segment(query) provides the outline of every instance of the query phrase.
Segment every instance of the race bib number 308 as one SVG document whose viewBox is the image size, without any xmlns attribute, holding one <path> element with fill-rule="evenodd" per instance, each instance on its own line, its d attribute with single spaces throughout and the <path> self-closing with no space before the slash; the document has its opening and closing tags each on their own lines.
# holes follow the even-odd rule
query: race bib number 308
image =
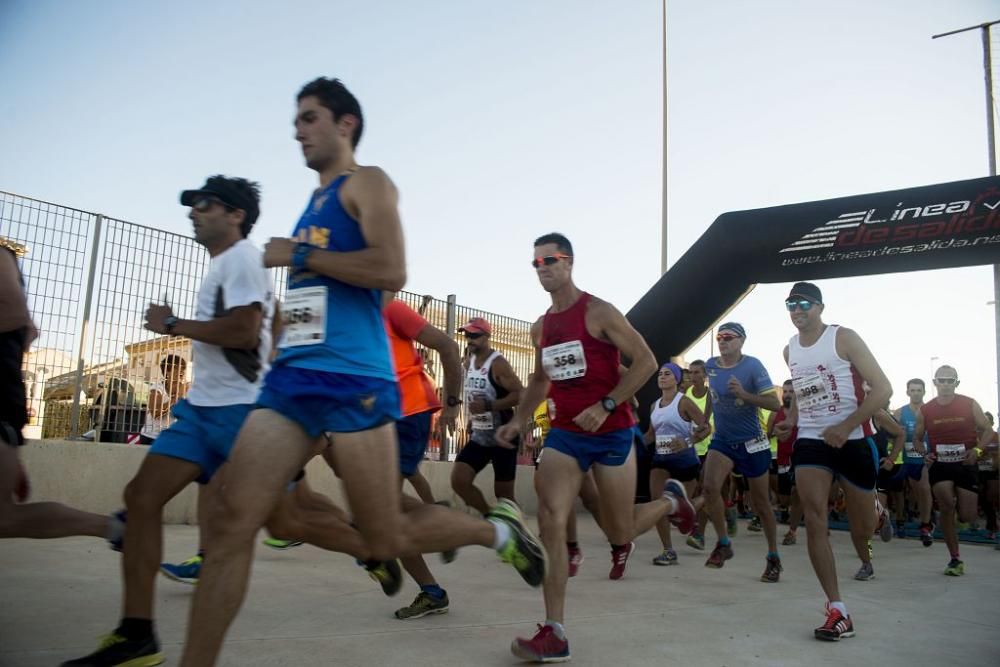
<svg viewBox="0 0 1000 667">
<path fill-rule="evenodd" d="M 324 342 L 326 329 L 327 290 L 325 286 L 312 287 L 289 290 L 282 308 L 283 329 L 280 344 L 281 348 L 320 344 Z"/>
<path fill-rule="evenodd" d="M 793 378 L 793 385 L 799 410 L 808 410 L 827 407 L 835 404 L 835 400 L 830 391 L 823 376 L 818 373 L 813 373 Z"/>
<path fill-rule="evenodd" d="M 582 377 L 586 374 L 587 366 L 582 343 L 578 340 L 545 347 L 542 351 L 543 366 L 549 379 L 553 381 L 568 380 Z"/>
</svg>

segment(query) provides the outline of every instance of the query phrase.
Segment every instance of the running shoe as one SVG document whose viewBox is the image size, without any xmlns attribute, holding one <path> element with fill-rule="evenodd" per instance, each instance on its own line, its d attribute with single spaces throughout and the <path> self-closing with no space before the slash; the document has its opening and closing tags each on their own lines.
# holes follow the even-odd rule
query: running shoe
<svg viewBox="0 0 1000 667">
<path fill-rule="evenodd" d="M 658 555 L 652 561 L 654 565 L 663 566 L 676 565 L 678 562 L 678 557 L 676 551 L 672 548 L 667 548 Z"/>
<path fill-rule="evenodd" d="M 397 559 L 389 561 L 378 561 L 367 563 L 359 561 L 359 564 L 363 566 L 366 570 L 371 579 L 380 585 L 385 595 L 390 596 L 394 596 L 400 591 L 403 580 L 400 565 Z"/>
<path fill-rule="evenodd" d="M 747 530 L 753 532 L 762 532 L 762 525 L 759 516 L 753 516 L 748 523 Z"/>
<path fill-rule="evenodd" d="M 783 568 L 779 557 L 773 556 L 768 556 L 766 559 L 766 568 L 760 578 L 761 581 L 767 583 L 778 583 Z"/>
<path fill-rule="evenodd" d="M 668 517 L 670 523 L 676 527 L 680 533 L 687 535 L 693 532 L 697 526 L 697 513 L 689 499 L 685 487 L 679 482 L 670 478 L 663 487 L 663 497 L 671 499 L 674 503 L 674 510 Z"/>
<path fill-rule="evenodd" d="M 164 657 L 157 640 L 154 636 L 136 640 L 128 639 L 115 631 L 102 638 L 98 649 L 89 655 L 73 660 L 62 663 L 62 667 L 151 667 L 164 663 Z"/>
<path fill-rule="evenodd" d="M 688 536 L 687 541 L 686 540 L 687 545 L 697 550 L 702 551 L 705 549 L 705 540 L 703 535 L 699 533 L 695 532 Z"/>
<path fill-rule="evenodd" d="M 108 538 L 109 548 L 117 552 L 123 552 L 123 547 L 124 534 L 126 527 L 127 517 L 127 513 L 125 509 L 120 509 L 110 515 L 110 520 L 111 524 Z"/>
<path fill-rule="evenodd" d="M 960 576 L 964 575 L 964 562 L 956 558 L 952 558 L 945 569 L 943 574 L 950 576 Z"/>
<path fill-rule="evenodd" d="M 276 550 L 285 550 L 303 545 L 303 541 L 286 540 L 275 538 L 268 538 L 262 541 L 264 545 Z"/>
<path fill-rule="evenodd" d="M 439 599 L 421 590 L 411 605 L 399 609 L 395 611 L 395 618 L 402 620 L 415 619 L 430 615 L 447 613 L 449 609 L 449 601 L 446 593 Z"/>
<path fill-rule="evenodd" d="M 792 545 L 796 544 L 796 538 L 797 540 L 796 532 L 790 530 L 787 532 L 782 541 L 782 545 Z"/>
<path fill-rule="evenodd" d="M 182 583 L 194 585 L 198 582 L 203 561 L 203 556 L 199 554 L 179 564 L 161 563 L 160 572 L 169 579 Z"/>
<path fill-rule="evenodd" d="M 616 548 L 612 548 L 612 567 L 608 577 L 613 580 L 619 580 L 624 577 L 627 569 L 627 564 L 630 557 L 636 550 L 636 546 L 634 542 L 629 542 L 628 544 Z"/>
<path fill-rule="evenodd" d="M 585 561 L 584 556 L 581 550 L 578 547 L 569 549 L 568 577 L 575 577 L 578 573 L 580 565 Z"/>
<path fill-rule="evenodd" d="M 860 581 L 867 581 L 875 578 L 875 574 L 871 562 L 863 563 L 854 576 L 854 579 Z"/>
<path fill-rule="evenodd" d="M 881 510 L 879 515 L 879 519 L 876 530 L 883 542 L 889 542 L 892 538 L 892 521 L 888 510 L 884 507 L 879 506 Z"/>
<path fill-rule="evenodd" d="M 727 533 L 729 537 L 733 537 L 737 535 L 739 526 L 737 521 L 738 515 L 735 507 L 728 507 L 725 511 L 725 517 L 727 528 Z"/>
<path fill-rule="evenodd" d="M 567 640 L 558 638 L 550 625 L 539 625 L 536 634 L 530 639 L 516 638 L 511 645 L 511 652 L 517 657 L 525 661 L 544 663 L 567 662 L 571 657 Z"/>
<path fill-rule="evenodd" d="M 718 569 L 723 567 L 726 560 L 731 559 L 734 555 L 731 544 L 723 545 L 718 542 L 704 566 Z"/>
<path fill-rule="evenodd" d="M 440 555 L 441 561 L 446 564 L 453 562 L 457 557 L 457 549 L 452 549 L 441 552 Z M 433 504 L 442 506 L 447 508 L 451 508 L 451 503 L 447 500 L 438 500 Z"/>
<path fill-rule="evenodd" d="M 498 554 L 503 561 L 512 564 L 525 581 L 531 586 L 536 587 L 541 585 L 546 571 L 546 553 L 540 541 L 525 525 L 521 511 L 517 504 L 507 498 L 501 498 L 493 507 L 487 517 L 491 521 L 503 522 L 510 527 L 511 537 L 498 550 Z"/>
<path fill-rule="evenodd" d="M 924 547 L 930 547 L 933 543 L 933 526 L 930 524 L 921 524 L 919 531 L 920 533 L 920 539 Z"/>
<path fill-rule="evenodd" d="M 814 630 L 814 635 L 816 639 L 827 641 L 838 641 L 843 638 L 848 638 L 856 636 L 850 616 L 846 617 L 837 609 L 828 605 L 826 621 L 822 626 Z"/>
</svg>

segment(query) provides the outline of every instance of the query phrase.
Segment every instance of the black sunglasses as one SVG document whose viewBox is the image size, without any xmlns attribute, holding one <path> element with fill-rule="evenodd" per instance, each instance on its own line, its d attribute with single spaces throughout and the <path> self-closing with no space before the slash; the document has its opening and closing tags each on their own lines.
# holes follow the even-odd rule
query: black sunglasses
<svg viewBox="0 0 1000 667">
<path fill-rule="evenodd" d="M 234 207 L 215 197 L 200 197 L 193 202 L 191 207 L 198 212 L 204 212 L 210 209 L 214 204 L 218 204 L 224 207 L 229 211 L 234 210 Z"/>
<path fill-rule="evenodd" d="M 552 266 L 562 259 L 569 259 L 573 256 L 559 253 L 561 254 L 551 255 L 533 259 L 531 263 L 533 268 L 539 268 L 543 264 L 547 266 Z"/>
<path fill-rule="evenodd" d="M 483 337 L 486 334 L 480 333 L 463 332 L 466 339 L 475 340 Z"/>
</svg>

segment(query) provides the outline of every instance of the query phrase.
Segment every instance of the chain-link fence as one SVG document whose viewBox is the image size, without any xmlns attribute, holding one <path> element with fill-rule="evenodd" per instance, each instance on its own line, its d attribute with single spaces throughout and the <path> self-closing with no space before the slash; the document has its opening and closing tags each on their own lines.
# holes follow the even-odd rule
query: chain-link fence
<svg viewBox="0 0 1000 667">
<path fill-rule="evenodd" d="M 156 386 L 175 396 L 183 393 L 192 373 L 190 340 L 154 334 L 143 327 L 147 304 L 168 302 L 180 318 L 194 318 L 198 289 L 210 263 L 207 251 L 190 237 L 0 191 L 0 235 L 27 247 L 27 254 L 22 261 L 29 305 L 40 334 L 24 364 L 31 419 L 25 435 L 30 438 L 77 438 L 116 442 L 136 442 L 144 424 L 149 391 Z M 464 349 L 457 327 L 472 317 L 486 317 L 493 325 L 493 346 L 505 355 L 522 381 L 527 381 L 533 362 L 528 322 L 458 305 L 453 294 L 444 300 L 402 291 L 398 297 L 423 315 L 431 324 L 448 333 Z M 464 414 L 457 434 L 444 442 L 432 441 L 428 457 L 452 460 L 466 438 Z M 443 386 L 443 370 L 435 351 L 422 349 L 426 370 L 438 387 Z M 183 358 L 183 374 L 175 384 L 168 384 L 162 368 L 165 359 Z M 280 299 L 285 291 L 286 270 L 274 270 L 275 292 Z"/>
</svg>

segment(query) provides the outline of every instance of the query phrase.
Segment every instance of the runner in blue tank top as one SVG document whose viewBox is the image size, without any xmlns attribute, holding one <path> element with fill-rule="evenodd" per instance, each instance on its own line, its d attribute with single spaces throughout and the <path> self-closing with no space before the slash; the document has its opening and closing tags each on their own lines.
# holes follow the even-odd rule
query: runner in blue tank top
<svg viewBox="0 0 1000 667">
<path fill-rule="evenodd" d="M 272 238 L 265 248 L 264 262 L 267 267 L 289 267 L 281 350 L 234 447 L 227 467 L 217 537 L 206 557 L 193 604 L 184 664 L 215 664 L 225 634 L 245 594 L 254 538 L 282 496 L 286 486 L 311 457 L 329 445 L 332 462 L 342 479 L 357 532 L 371 550 L 371 559 L 382 561 L 476 544 L 493 548 L 533 586 L 540 585 L 545 573 L 545 551 L 524 524 L 518 507 L 510 501 L 500 501 L 484 520 L 437 505 L 419 504 L 403 518 L 395 423 L 400 414 L 399 398 L 380 308 L 380 290 L 401 290 L 406 278 L 404 247 L 395 186 L 380 168 L 358 166 L 354 153 L 363 129 L 362 109 L 354 96 L 336 79 L 319 78 L 300 90 L 294 128 L 308 167 L 318 173 L 320 183 L 290 238 Z"/>
<path fill-rule="evenodd" d="M 922 405 L 926 390 L 924 381 L 919 378 L 912 378 L 906 385 L 909 403 L 895 410 L 893 416 L 906 428 L 906 439 L 904 453 L 904 471 L 909 480 L 910 493 L 916 496 L 920 520 L 920 537 L 924 547 L 933 545 L 933 527 L 931 523 L 931 513 L 933 504 L 928 469 L 922 456 L 913 447 L 913 435 L 918 413 Z"/>
<path fill-rule="evenodd" d="M 715 425 L 715 431 L 706 457 L 704 469 L 704 488 L 705 508 L 719 537 L 719 541 L 706 562 L 706 567 L 721 568 L 733 553 L 726 526 L 721 488 L 732 471 L 743 474 L 749 486 L 752 505 L 761 522 L 768 544 L 765 570 L 760 579 L 766 583 L 778 582 L 782 568 L 777 549 L 777 528 L 769 496 L 770 443 L 762 428 L 758 414 L 758 408 L 775 411 L 780 408 L 776 390 L 765 368 L 757 358 L 742 354 L 746 333 L 741 323 L 729 322 L 720 326 L 716 337 L 721 355 L 708 360 L 706 366 Z"/>
</svg>

